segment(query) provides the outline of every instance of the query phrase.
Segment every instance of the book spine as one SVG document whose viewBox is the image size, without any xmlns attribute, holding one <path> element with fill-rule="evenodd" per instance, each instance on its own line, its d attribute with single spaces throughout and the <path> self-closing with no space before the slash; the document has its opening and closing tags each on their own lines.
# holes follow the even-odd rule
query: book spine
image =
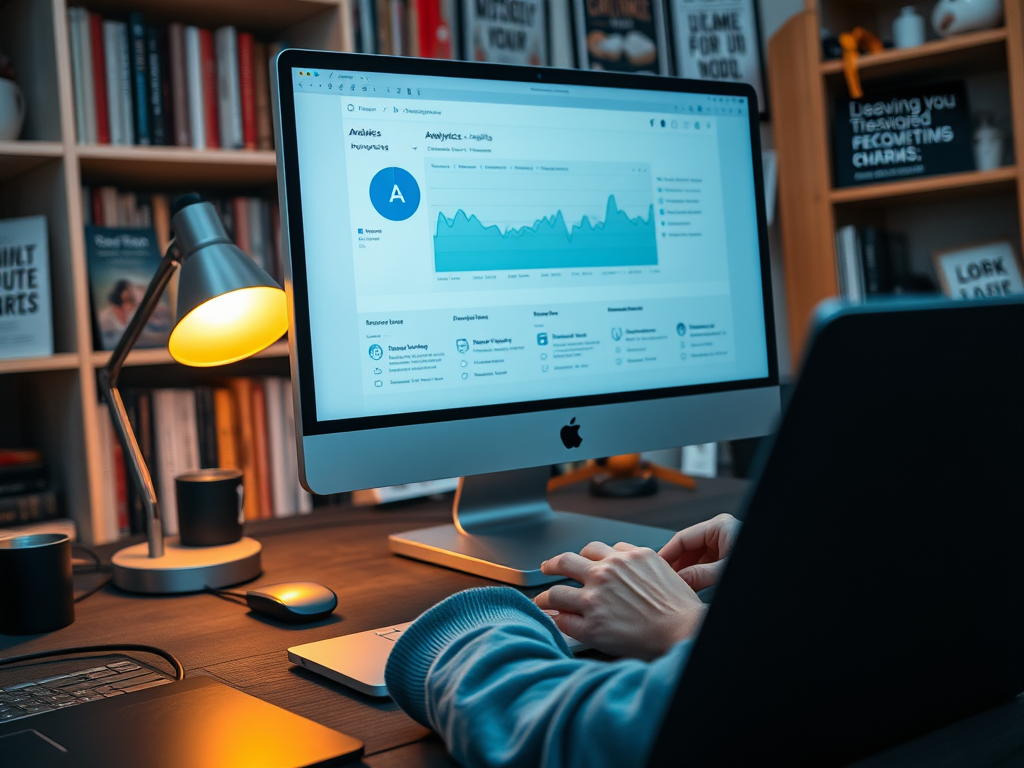
<svg viewBox="0 0 1024 768">
<path fill-rule="evenodd" d="M 56 494 L 52 489 L 39 492 L 14 496 L 0 497 L 0 526 L 6 526 L 24 524 L 56 519 L 60 517 L 60 505 Z"/>
<path fill-rule="evenodd" d="M 93 89 L 95 100 L 96 132 L 97 143 L 106 144 L 111 144 L 109 109 L 107 91 L 106 66 L 106 46 L 104 38 L 102 17 L 94 12 L 89 14 L 92 60 L 92 71 Z"/>
<path fill-rule="evenodd" d="M 206 149 L 205 124 L 205 98 L 203 92 L 203 75 L 200 36 L 198 27 L 186 26 L 184 33 L 186 78 L 190 141 L 193 148 L 198 149 Z"/>
<path fill-rule="evenodd" d="M 238 33 L 237 40 L 238 55 L 237 60 L 237 65 L 240 96 L 242 132 L 243 144 L 245 149 L 253 150 L 257 148 L 256 102 L 254 78 L 253 39 L 251 33 Z"/>
<path fill-rule="evenodd" d="M 163 94 L 163 82 L 164 76 L 161 58 L 161 36 L 159 28 L 151 25 L 145 28 L 145 35 L 148 71 L 148 115 L 150 124 L 152 144 L 157 145 L 168 145 L 166 127 L 166 115 Z"/>
<path fill-rule="evenodd" d="M 297 440 L 292 383 L 289 379 L 283 379 L 282 384 L 282 409 L 284 417 L 284 442 L 287 447 L 286 468 L 289 474 L 288 482 L 295 499 L 295 508 L 299 514 L 307 514 L 313 510 L 313 497 L 301 485 L 299 479 L 297 453 Z"/>
<path fill-rule="evenodd" d="M 252 58 L 253 86 L 255 107 L 256 129 L 256 145 L 259 150 L 273 150 L 273 135 L 271 105 L 269 86 L 269 63 L 267 46 L 261 42 L 254 40 Z"/>
<path fill-rule="evenodd" d="M 113 459 L 113 427 L 107 406 L 101 400 L 96 407 L 100 441 L 102 504 L 99 521 L 94 518 L 94 536 L 99 544 L 115 541 L 119 534 L 116 504 L 116 483 Z"/>
<path fill-rule="evenodd" d="M 217 454 L 218 466 L 222 468 L 241 468 L 237 448 L 237 423 L 234 396 L 230 389 L 218 388 L 213 391 L 214 416 L 216 429 Z"/>
<path fill-rule="evenodd" d="M 6 481 L 0 478 L 0 497 L 12 496 L 39 492 L 45 490 L 47 483 L 45 478 L 41 477 L 40 478 Z"/>
<path fill-rule="evenodd" d="M 268 258 L 263 215 L 265 201 L 255 197 L 245 198 L 248 215 L 250 254 L 254 261 L 265 271 L 270 272 L 272 268 Z"/>
<path fill-rule="evenodd" d="M 96 104 L 94 82 L 92 75 L 93 71 L 93 59 L 91 26 L 89 14 L 85 9 L 79 9 L 77 23 L 79 27 L 79 35 L 81 46 L 82 73 L 81 77 L 84 88 L 84 98 L 86 129 L 86 144 L 97 144 Z"/>
<path fill-rule="evenodd" d="M 118 22 L 118 46 L 119 90 L 119 110 L 122 134 L 126 145 L 136 144 L 135 124 L 132 92 L 133 70 L 127 23 Z"/>
<path fill-rule="evenodd" d="M 262 381 L 256 379 L 252 384 L 252 409 L 254 442 L 257 476 L 259 487 L 260 517 L 264 519 L 273 517 L 273 500 L 268 443 L 266 396 Z"/>
<path fill-rule="evenodd" d="M 218 95 L 216 63 L 212 33 L 207 29 L 199 29 L 199 35 L 202 77 L 203 113 L 205 117 L 205 124 L 206 148 L 220 148 L 220 132 L 218 116 Z"/>
<path fill-rule="evenodd" d="M 213 391 L 211 387 L 200 386 L 196 388 L 195 395 L 199 441 L 199 455 L 201 468 L 215 468 L 219 466 L 219 460 L 217 438 L 217 428 L 213 397 Z"/>
<path fill-rule="evenodd" d="M 85 106 L 85 67 L 82 53 L 81 26 L 78 21 L 80 14 L 84 13 L 84 9 L 72 7 L 68 9 L 68 28 L 72 69 L 72 79 L 74 96 L 76 140 L 80 144 L 88 144 L 87 137 Z"/>
<path fill-rule="evenodd" d="M 231 201 L 231 207 L 233 215 L 233 230 L 235 242 L 238 248 L 255 260 L 252 251 L 252 244 L 250 236 L 249 213 L 247 198 L 243 197 L 234 197 Z"/>
<path fill-rule="evenodd" d="M 131 534 L 129 511 L 129 501 L 127 471 L 124 453 L 119 441 L 115 438 L 112 442 L 112 459 L 114 475 L 114 493 L 116 516 L 119 537 Z"/>
<path fill-rule="evenodd" d="M 265 399 L 269 462 L 271 477 L 272 509 L 273 517 L 278 518 L 294 515 L 296 510 L 285 467 L 286 453 L 284 442 L 284 419 L 282 409 L 282 379 L 278 377 L 268 377 L 263 380 Z"/>
<path fill-rule="evenodd" d="M 238 459 L 243 473 L 244 497 L 244 508 L 246 520 L 260 519 L 259 491 L 255 460 L 253 429 L 251 381 L 245 378 L 236 378 L 229 382 L 234 395 L 238 427 L 237 440 Z"/>
<path fill-rule="evenodd" d="M 377 53 L 376 25 L 374 19 L 374 4 L 373 0 L 358 0 L 354 6 L 358 15 L 358 26 L 361 52 L 366 53 Z"/>
<path fill-rule="evenodd" d="M 103 21 L 105 78 L 108 104 L 108 119 L 111 145 L 121 145 L 126 144 L 122 129 L 123 123 L 120 111 L 120 55 L 118 23 L 113 21 Z"/>
<path fill-rule="evenodd" d="M 168 62 L 170 77 L 173 120 L 173 135 L 175 146 L 191 146 L 190 117 L 188 101 L 189 81 L 186 60 L 185 27 L 179 23 L 173 23 L 168 26 Z"/>
<path fill-rule="evenodd" d="M 395 53 L 392 46 L 391 16 L 391 0 L 375 0 L 376 6 L 377 34 L 377 51 L 379 54 L 388 55 Z"/>
<path fill-rule="evenodd" d="M 282 236 L 280 224 L 280 214 L 278 202 L 275 200 L 270 202 L 269 212 L 270 234 L 270 241 L 273 251 L 273 261 L 276 277 L 280 285 L 284 286 L 285 280 L 285 271 L 283 261 L 283 249 Z"/>
<path fill-rule="evenodd" d="M 149 116 L 149 90 L 147 64 L 146 32 L 142 14 L 137 12 L 129 15 L 129 27 L 132 75 L 132 95 L 134 107 L 134 123 L 136 143 L 142 145 L 152 144 Z"/>
<path fill-rule="evenodd" d="M 406 29 L 405 6 L 403 0 L 388 0 L 389 4 L 391 43 L 391 51 L 393 55 L 404 56 L 406 52 L 404 41 Z"/>
<path fill-rule="evenodd" d="M 222 147 L 230 149 L 240 149 L 244 147 L 244 139 L 239 68 L 238 35 L 235 27 L 230 26 L 217 30 L 218 41 L 223 40 L 217 47 L 219 83 L 223 89 L 220 102 L 222 109 L 221 125 Z"/>
</svg>

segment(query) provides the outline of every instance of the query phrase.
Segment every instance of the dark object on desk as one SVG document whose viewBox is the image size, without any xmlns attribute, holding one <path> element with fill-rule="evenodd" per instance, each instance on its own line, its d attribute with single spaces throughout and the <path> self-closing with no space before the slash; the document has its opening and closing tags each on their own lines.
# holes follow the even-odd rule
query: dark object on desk
<svg viewBox="0 0 1024 768">
<path fill-rule="evenodd" d="M 0 541 L 0 633 L 11 635 L 24 635 L 48 632 L 70 625 L 75 619 L 70 538 L 63 534 L 33 534 Z"/>
<path fill-rule="evenodd" d="M 363 748 L 362 742 L 207 678 L 197 677 L 121 696 L 35 716 L 29 730 L 22 721 L 0 726 L 0 753 L 6 766 L 101 768 L 179 768 L 183 766 L 221 768 L 300 768 L 337 765 L 360 758 Z"/>
<path fill-rule="evenodd" d="M 590 461 L 580 468 L 551 478 L 546 486 L 549 492 L 589 479 L 590 492 L 596 497 L 627 498 L 647 496 L 657 493 L 659 479 L 692 490 L 696 489 L 696 481 L 679 471 L 642 459 L 638 452 L 611 456 Z"/>
<path fill-rule="evenodd" d="M 244 519 L 242 471 L 237 469 L 203 469 L 175 477 L 180 542 L 183 546 L 198 547 L 226 545 L 239 541 L 242 537 Z"/>
<path fill-rule="evenodd" d="M 290 582 L 261 587 L 245 592 L 245 598 L 250 609 L 280 621 L 292 623 L 303 623 L 316 621 L 325 618 L 333 612 L 337 606 L 337 596 L 332 590 L 319 584 L 311 582 Z"/>
<path fill-rule="evenodd" d="M 969 302 L 880 300 L 871 304 L 823 312 L 792 399 L 769 451 L 759 457 L 756 484 L 747 501 L 744 525 L 677 689 L 648 768 L 678 765 L 680 753 L 695 765 L 837 765 L 863 757 L 1011 699 L 1024 689 L 1024 490 L 1019 479 L 1024 457 L 1024 353 L 1006 354 L 1006 329 L 1024 329 L 1024 301 Z M 983 413 L 988 403 L 1000 403 L 998 419 Z"/>
</svg>

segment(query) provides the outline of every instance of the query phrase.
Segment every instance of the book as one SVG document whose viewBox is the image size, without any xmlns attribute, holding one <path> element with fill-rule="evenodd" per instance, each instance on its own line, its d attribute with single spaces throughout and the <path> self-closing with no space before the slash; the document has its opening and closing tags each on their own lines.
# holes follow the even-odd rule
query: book
<svg viewBox="0 0 1024 768">
<path fill-rule="evenodd" d="M 859 228 L 861 249 L 862 269 L 864 277 L 865 296 L 870 296 L 891 293 L 892 287 L 888 254 L 886 233 L 877 226 L 870 225 Z"/>
<path fill-rule="evenodd" d="M 195 395 L 197 419 L 197 426 L 199 438 L 199 455 L 201 468 L 216 468 L 220 466 L 219 459 L 217 427 L 212 387 L 198 385 L 195 389 Z"/>
<path fill-rule="evenodd" d="M 218 468 L 241 468 L 241 463 L 238 456 L 237 437 L 237 423 L 233 391 L 226 388 L 215 388 L 213 394 L 214 416 L 215 420 Z"/>
<path fill-rule="evenodd" d="M 840 187 L 974 170 L 972 126 L 964 81 L 952 81 L 889 89 L 874 88 L 868 82 L 863 99 L 837 98 L 832 126 L 835 186 Z"/>
<path fill-rule="evenodd" d="M 238 62 L 237 66 L 241 107 L 241 116 L 243 145 L 245 149 L 253 150 L 257 148 L 256 104 L 254 76 L 253 46 L 253 35 L 243 32 L 237 34 Z"/>
<path fill-rule="evenodd" d="M 449 20 L 445 15 L 441 0 L 416 0 L 416 28 L 418 32 L 419 44 L 419 56 L 427 58 L 452 59 L 453 55 L 453 44 Z M 519 36 L 514 36 L 508 41 L 517 45 L 521 40 Z"/>
<path fill-rule="evenodd" d="M 247 377 L 231 378 L 228 383 L 234 396 L 236 423 L 238 428 L 236 448 L 239 467 L 243 472 L 244 500 L 244 510 L 246 520 L 260 519 L 259 485 L 254 445 L 254 436 L 252 406 L 252 383 Z"/>
<path fill-rule="evenodd" d="M 286 482 L 288 487 L 292 489 L 296 495 L 295 500 L 295 507 L 299 514 L 307 514 L 313 510 L 313 496 L 302 488 L 299 481 L 297 451 L 297 440 L 292 382 L 288 379 L 282 379 L 282 409 L 284 417 L 284 445 L 286 450 L 285 461 L 285 468 L 288 474 Z"/>
<path fill-rule="evenodd" d="M 187 94 L 190 138 L 192 147 L 196 149 L 206 149 L 206 128 L 204 84 L 204 77 L 201 48 L 200 29 L 194 26 L 186 26 L 184 32 Z"/>
<path fill-rule="evenodd" d="M 199 29 L 199 46 L 202 76 L 203 113 L 205 122 L 205 148 L 217 148 L 221 146 L 220 139 L 217 71 L 213 37 L 209 29 Z"/>
<path fill-rule="evenodd" d="M 135 312 L 152 278 L 160 264 L 161 258 L 156 246 L 156 237 L 152 229 L 138 229 L 99 227 L 86 227 L 85 236 L 95 337 L 99 349 L 113 350 Z M 138 339 L 136 346 L 140 348 L 155 348 L 165 346 L 173 324 L 173 315 L 166 292 Z"/>
<path fill-rule="evenodd" d="M 0 497 L 0 526 L 22 525 L 50 520 L 61 517 L 61 509 L 57 495 L 53 489 L 39 492 L 19 495 Z"/>
<path fill-rule="evenodd" d="M 51 288 L 47 220 L 45 215 L 0 219 L 0 359 L 49 356 L 54 352 Z"/>
<path fill-rule="evenodd" d="M 121 130 L 124 144 L 131 145 L 136 144 L 135 112 L 133 98 L 133 68 L 130 48 L 128 26 L 122 22 L 116 22 L 116 32 L 117 54 L 115 61 L 118 68 L 119 98 L 119 111 L 121 122 Z"/>
<path fill-rule="evenodd" d="M 84 8 L 68 7 L 68 32 L 70 48 L 75 115 L 75 125 L 76 139 L 79 144 L 88 144 L 85 108 L 85 63 L 82 51 L 81 26 L 78 21 L 80 15 L 87 13 Z"/>
<path fill-rule="evenodd" d="M 269 462 L 272 516 L 276 518 L 291 516 L 296 513 L 294 489 L 288 484 L 288 474 L 284 464 L 287 458 L 285 446 L 285 426 L 283 410 L 282 379 L 278 377 L 266 377 L 262 381 L 265 396 L 266 420 Z"/>
<path fill-rule="evenodd" d="M 354 28 L 358 30 L 357 42 L 359 46 L 359 51 L 363 53 L 377 53 L 377 40 L 375 34 L 376 27 L 375 14 L 375 5 L 374 0 L 358 0 L 353 3 Z"/>
<path fill-rule="evenodd" d="M 113 446 L 115 441 L 114 430 L 107 404 L 101 399 L 96 405 L 98 436 L 98 445 L 101 473 L 101 485 L 100 489 L 101 505 L 98 510 L 93 510 L 93 535 L 97 543 L 105 543 L 117 540 L 119 534 L 116 484 Z"/>
<path fill-rule="evenodd" d="M 192 142 L 190 128 L 189 100 L 188 95 L 189 88 L 188 67 L 186 61 L 185 27 L 179 23 L 170 23 L 167 28 L 168 52 L 167 68 L 170 76 L 172 109 L 172 141 L 177 146 L 191 146 Z"/>
<path fill-rule="evenodd" d="M 253 259 L 249 216 L 249 207 L 247 198 L 241 197 L 235 197 L 230 200 L 233 217 L 231 230 L 236 246 Z"/>
<path fill-rule="evenodd" d="M 122 145 L 127 143 L 123 134 L 123 123 L 121 115 L 120 84 L 120 55 L 118 21 L 103 21 L 105 80 L 108 103 L 108 121 L 110 133 L 110 143 L 114 145 Z"/>
<path fill-rule="evenodd" d="M 256 148 L 263 150 L 269 150 L 274 149 L 270 91 L 269 86 L 269 61 L 267 45 L 259 41 L 254 41 L 252 57 L 253 84 L 256 124 Z"/>
<path fill-rule="evenodd" d="M 537 66 L 546 66 L 549 62 L 546 5 L 542 0 L 524 0 L 517 13 L 503 13 L 501 5 L 490 3 L 464 3 L 462 13 L 463 56 L 469 60 Z"/>
<path fill-rule="evenodd" d="M 28 494 L 46 490 L 48 484 L 47 477 L 47 467 L 42 460 L 28 463 L 5 465 L 0 466 L 0 496 L 7 496 Z"/>
<path fill-rule="evenodd" d="M 93 69 L 92 34 L 89 13 L 84 9 L 80 9 L 77 20 L 81 45 L 82 80 L 84 88 L 84 96 L 86 139 L 86 144 L 97 144 L 97 137 L 96 103 L 94 83 L 92 75 Z"/>
<path fill-rule="evenodd" d="M 596 69 L 609 71 L 669 75 L 664 6 L 661 0 L 639 3 L 600 3 L 572 0 L 578 66 L 582 69 Z"/>
<path fill-rule="evenodd" d="M 152 396 L 157 459 L 158 496 L 162 512 L 164 534 L 176 535 L 178 531 L 176 492 L 174 480 L 178 475 L 199 469 L 199 445 L 194 392 L 188 389 L 157 389 L 152 391 Z"/>
<path fill-rule="evenodd" d="M 248 253 L 255 262 L 265 271 L 272 273 L 272 258 L 270 253 L 269 230 L 269 217 L 267 213 L 268 206 L 266 201 L 256 197 L 244 198 L 246 204 L 249 233 L 249 248 Z"/>
<path fill-rule="evenodd" d="M 860 239 L 855 225 L 847 225 L 840 228 L 836 233 L 837 278 L 841 298 L 851 302 L 859 302 L 864 300 L 864 280 L 860 250 Z"/>
<path fill-rule="evenodd" d="M 127 471 L 123 449 L 115 434 L 112 443 L 112 459 L 114 475 L 114 491 L 115 513 L 119 536 L 127 535 L 131 533 L 129 514 L 128 486 Z"/>
<path fill-rule="evenodd" d="M 147 61 L 147 87 L 148 115 L 150 127 L 152 145 L 164 145 L 170 143 L 167 139 L 166 113 L 164 104 L 163 83 L 164 79 L 163 64 L 161 54 L 161 33 L 158 27 L 150 25 L 145 28 L 145 37 Z"/>
<path fill-rule="evenodd" d="M 253 431 L 253 442 L 256 474 L 258 485 L 258 496 L 260 517 L 265 519 L 273 516 L 273 501 L 268 440 L 266 397 L 262 379 L 255 379 L 251 384 Z"/>
<path fill-rule="evenodd" d="M 142 13 L 134 12 L 129 15 L 128 25 L 131 69 L 131 102 L 133 106 L 133 114 L 135 134 L 135 143 L 142 145 L 152 144 L 149 115 L 149 93 L 147 57 L 146 30 Z"/>
<path fill-rule="evenodd" d="M 107 91 L 106 68 L 105 57 L 106 49 L 103 32 L 103 21 L 101 15 L 94 13 L 89 13 L 90 29 L 90 41 L 92 57 L 92 72 L 93 88 L 95 103 L 96 135 L 97 144 L 111 144 L 109 109 Z"/>
<path fill-rule="evenodd" d="M 376 10 L 375 14 L 377 37 L 376 53 L 384 55 L 391 55 L 396 53 L 393 49 L 393 41 L 391 29 L 392 12 L 391 11 L 391 0 L 374 0 Z"/>
<path fill-rule="evenodd" d="M 220 147 L 227 149 L 241 149 L 244 145 L 241 98 L 239 83 L 239 58 L 237 32 L 234 26 L 224 26 L 215 31 L 215 40 L 218 100 L 218 113 L 220 133 Z"/>
</svg>

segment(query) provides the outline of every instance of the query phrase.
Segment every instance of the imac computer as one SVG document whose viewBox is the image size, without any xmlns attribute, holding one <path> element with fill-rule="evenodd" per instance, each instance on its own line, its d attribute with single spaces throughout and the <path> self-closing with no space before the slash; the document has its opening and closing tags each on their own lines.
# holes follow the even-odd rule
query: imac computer
<svg viewBox="0 0 1024 768">
<path fill-rule="evenodd" d="M 774 429 L 780 410 L 756 97 L 748 85 L 606 73 L 294 50 L 283 51 L 273 62 L 276 138 L 300 471 L 303 486 L 319 494 L 461 476 L 452 524 L 391 535 L 390 547 L 398 554 L 524 586 L 550 581 L 538 570 L 545 559 L 596 540 L 661 547 L 672 531 L 551 510 L 545 494 L 552 464 L 632 452 L 762 435 Z"/>
</svg>

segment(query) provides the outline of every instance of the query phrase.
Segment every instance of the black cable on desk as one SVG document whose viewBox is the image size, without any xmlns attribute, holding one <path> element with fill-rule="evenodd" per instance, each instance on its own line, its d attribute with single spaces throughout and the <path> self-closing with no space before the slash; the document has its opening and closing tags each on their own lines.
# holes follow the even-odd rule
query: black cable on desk
<svg viewBox="0 0 1024 768">
<path fill-rule="evenodd" d="M 92 588 L 74 598 L 74 602 L 78 603 L 95 594 L 112 582 L 112 575 L 109 567 L 104 565 L 98 554 L 88 546 L 80 544 L 72 544 L 73 553 L 77 550 L 84 552 L 93 562 L 90 570 L 84 571 L 77 571 L 77 573 L 105 573 L 106 577 L 102 579 Z"/>
<path fill-rule="evenodd" d="M 129 651 L 146 653 L 161 657 L 173 667 L 176 680 L 180 681 L 185 679 L 185 671 L 180 661 L 168 651 L 154 646 L 138 644 L 117 644 L 115 645 L 105 645 L 83 646 L 35 653 L 0 659 L 0 666 L 42 659 L 87 653 L 124 652 Z"/>
</svg>

